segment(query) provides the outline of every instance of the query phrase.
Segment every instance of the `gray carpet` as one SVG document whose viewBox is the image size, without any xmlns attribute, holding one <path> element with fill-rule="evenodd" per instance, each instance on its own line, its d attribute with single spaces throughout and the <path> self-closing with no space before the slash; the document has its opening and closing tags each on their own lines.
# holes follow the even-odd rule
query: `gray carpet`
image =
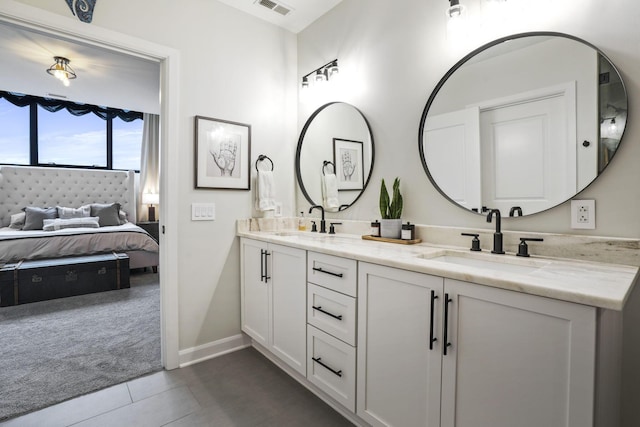
<svg viewBox="0 0 640 427">
<path fill-rule="evenodd" d="M 131 275 L 131 288 L 34 303 L 11 307 L 0 308 L 0 420 L 12 417 L 138 377 L 145 374 L 162 369 L 160 351 L 160 295 L 157 274 L 143 273 Z"/>
</svg>

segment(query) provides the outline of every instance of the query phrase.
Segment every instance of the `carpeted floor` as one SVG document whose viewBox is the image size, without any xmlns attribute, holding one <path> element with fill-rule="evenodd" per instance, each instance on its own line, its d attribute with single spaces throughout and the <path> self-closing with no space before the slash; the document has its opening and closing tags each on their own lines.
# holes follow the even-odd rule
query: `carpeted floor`
<svg viewBox="0 0 640 427">
<path fill-rule="evenodd" d="M 131 288 L 9 307 L 0 308 L 0 420 L 12 417 L 144 375 L 162 369 L 160 351 L 160 294 L 157 274 L 142 273 L 131 275 Z"/>
</svg>

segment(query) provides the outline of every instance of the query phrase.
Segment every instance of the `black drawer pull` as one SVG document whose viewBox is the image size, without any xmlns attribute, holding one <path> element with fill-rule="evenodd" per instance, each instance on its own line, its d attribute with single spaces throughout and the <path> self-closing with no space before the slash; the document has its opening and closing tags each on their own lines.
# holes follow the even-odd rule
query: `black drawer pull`
<svg viewBox="0 0 640 427">
<path fill-rule="evenodd" d="M 449 314 L 449 305 L 453 300 L 450 298 L 448 293 L 445 293 L 444 319 L 444 333 L 443 340 L 444 344 L 443 349 L 443 353 L 446 357 L 447 353 L 447 348 L 452 345 L 448 340 L 448 328 L 449 324 L 448 320 Z"/>
<path fill-rule="evenodd" d="M 342 315 L 335 315 L 322 309 L 322 307 L 320 306 L 312 306 L 313 309 L 325 314 L 336 319 L 341 320 L 342 320 Z"/>
<path fill-rule="evenodd" d="M 324 270 L 321 268 L 319 268 L 313 267 L 313 270 L 316 271 L 338 277 L 343 277 L 343 274 L 341 273 L 336 273 L 329 271 Z"/>
<path fill-rule="evenodd" d="M 429 349 L 432 350 L 433 348 L 433 343 L 437 341 L 437 337 L 434 337 L 434 315 L 435 301 L 438 297 L 439 296 L 435 295 L 435 291 L 431 289 L 430 316 L 430 338 Z"/>
<path fill-rule="evenodd" d="M 325 368 L 330 371 L 334 374 L 339 377 L 342 377 L 342 372 L 341 370 L 337 371 L 328 366 L 322 362 L 320 357 L 316 358 L 312 357 L 312 360 L 316 362 Z"/>
</svg>

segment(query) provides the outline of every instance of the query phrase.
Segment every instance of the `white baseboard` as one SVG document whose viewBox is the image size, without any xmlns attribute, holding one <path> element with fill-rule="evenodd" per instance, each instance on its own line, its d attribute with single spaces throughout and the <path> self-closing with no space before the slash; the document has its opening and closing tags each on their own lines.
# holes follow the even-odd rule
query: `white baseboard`
<svg viewBox="0 0 640 427">
<path fill-rule="evenodd" d="M 188 366 L 210 359 L 242 349 L 251 346 L 251 339 L 244 334 L 239 334 L 233 336 L 179 351 L 179 366 L 180 368 Z"/>
</svg>

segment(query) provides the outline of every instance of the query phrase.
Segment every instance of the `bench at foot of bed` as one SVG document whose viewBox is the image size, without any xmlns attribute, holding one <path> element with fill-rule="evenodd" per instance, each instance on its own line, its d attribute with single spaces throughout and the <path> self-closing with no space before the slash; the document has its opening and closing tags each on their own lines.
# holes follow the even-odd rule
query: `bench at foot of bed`
<svg viewBox="0 0 640 427">
<path fill-rule="evenodd" d="M 125 254 L 117 253 L 18 262 L 4 265 L 0 269 L 0 307 L 8 306 L 105 291 L 130 287 L 129 276 L 129 257 Z"/>
</svg>

